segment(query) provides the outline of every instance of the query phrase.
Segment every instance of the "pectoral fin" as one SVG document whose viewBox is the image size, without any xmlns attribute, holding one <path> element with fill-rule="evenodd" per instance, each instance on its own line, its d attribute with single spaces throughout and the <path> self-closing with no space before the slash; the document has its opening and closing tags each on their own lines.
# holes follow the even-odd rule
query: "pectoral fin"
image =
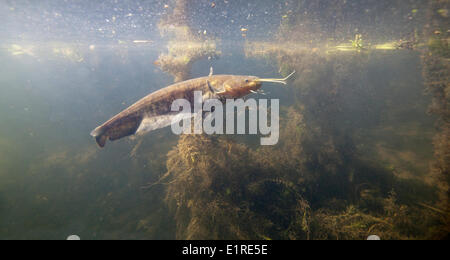
<svg viewBox="0 0 450 260">
<path fill-rule="evenodd" d="M 206 80 L 209 90 L 215 94 L 219 95 L 222 94 L 226 93 L 229 88 L 229 86 L 225 85 L 224 90 L 220 91 L 218 91 L 214 88 L 212 86 L 210 82 L 209 81 L 208 79 L 207 82 Z"/>
<path fill-rule="evenodd" d="M 210 80 L 205 81 L 207 82 L 208 87 L 211 92 L 216 93 L 217 92 L 211 85 L 209 81 Z"/>
<path fill-rule="evenodd" d="M 224 90 L 220 91 L 216 91 L 216 94 L 220 94 L 218 95 L 223 94 L 224 94 L 231 90 L 231 87 L 227 85 L 225 85 L 224 88 Z"/>
</svg>

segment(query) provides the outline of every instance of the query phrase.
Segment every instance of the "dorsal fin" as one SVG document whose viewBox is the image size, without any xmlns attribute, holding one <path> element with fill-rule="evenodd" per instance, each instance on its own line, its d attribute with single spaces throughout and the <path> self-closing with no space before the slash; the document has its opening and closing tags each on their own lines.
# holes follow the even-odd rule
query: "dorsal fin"
<svg viewBox="0 0 450 260">
<path fill-rule="evenodd" d="M 211 65 L 210 70 L 209 76 L 210 78 L 213 74 L 213 68 Z"/>
</svg>

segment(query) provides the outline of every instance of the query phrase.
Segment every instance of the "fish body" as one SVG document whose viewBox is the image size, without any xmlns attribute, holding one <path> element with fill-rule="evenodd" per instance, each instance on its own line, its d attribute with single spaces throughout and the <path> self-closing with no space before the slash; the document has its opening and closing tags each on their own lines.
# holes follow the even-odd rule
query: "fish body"
<svg viewBox="0 0 450 260">
<path fill-rule="evenodd" d="M 156 91 L 146 96 L 93 130 L 91 133 L 100 147 L 104 147 L 107 140 L 113 141 L 128 136 L 146 132 L 165 127 L 171 124 L 172 120 L 179 112 L 175 112 L 171 111 L 171 106 L 174 101 L 178 99 L 186 99 L 193 107 L 194 101 L 194 91 L 201 91 L 203 95 L 203 100 L 215 98 L 220 100 L 224 100 L 230 98 L 239 98 L 244 96 L 261 88 L 261 83 L 257 77 L 251 76 L 223 75 L 210 75 L 210 76 L 193 79 L 177 83 Z"/>
</svg>

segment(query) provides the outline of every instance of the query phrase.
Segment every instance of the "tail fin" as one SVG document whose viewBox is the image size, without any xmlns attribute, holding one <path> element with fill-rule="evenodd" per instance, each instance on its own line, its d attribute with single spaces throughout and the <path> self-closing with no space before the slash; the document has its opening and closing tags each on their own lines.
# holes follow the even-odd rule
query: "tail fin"
<svg viewBox="0 0 450 260">
<path fill-rule="evenodd" d="M 108 136 L 104 134 L 102 130 L 100 128 L 96 128 L 89 134 L 94 137 L 99 147 L 102 148 L 105 146 L 106 141 L 108 137 Z"/>
</svg>

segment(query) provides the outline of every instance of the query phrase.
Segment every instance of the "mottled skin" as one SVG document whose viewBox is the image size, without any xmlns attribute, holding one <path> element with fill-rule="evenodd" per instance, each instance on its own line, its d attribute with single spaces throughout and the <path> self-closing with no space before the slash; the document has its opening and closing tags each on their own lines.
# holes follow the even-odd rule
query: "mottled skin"
<svg viewBox="0 0 450 260">
<path fill-rule="evenodd" d="M 177 99 L 187 99 L 193 106 L 194 102 L 194 91 L 202 91 L 204 99 L 210 99 L 214 98 L 222 100 L 243 97 L 261 88 L 261 83 L 257 77 L 251 76 L 221 75 L 212 75 L 214 76 L 203 77 L 180 82 L 154 92 L 148 95 L 110 119 L 106 122 L 92 131 L 91 135 L 95 137 L 97 143 L 100 147 L 104 147 L 107 139 L 112 141 L 135 134 L 141 123 L 144 118 L 169 114 L 171 111 L 172 102 Z"/>
</svg>

